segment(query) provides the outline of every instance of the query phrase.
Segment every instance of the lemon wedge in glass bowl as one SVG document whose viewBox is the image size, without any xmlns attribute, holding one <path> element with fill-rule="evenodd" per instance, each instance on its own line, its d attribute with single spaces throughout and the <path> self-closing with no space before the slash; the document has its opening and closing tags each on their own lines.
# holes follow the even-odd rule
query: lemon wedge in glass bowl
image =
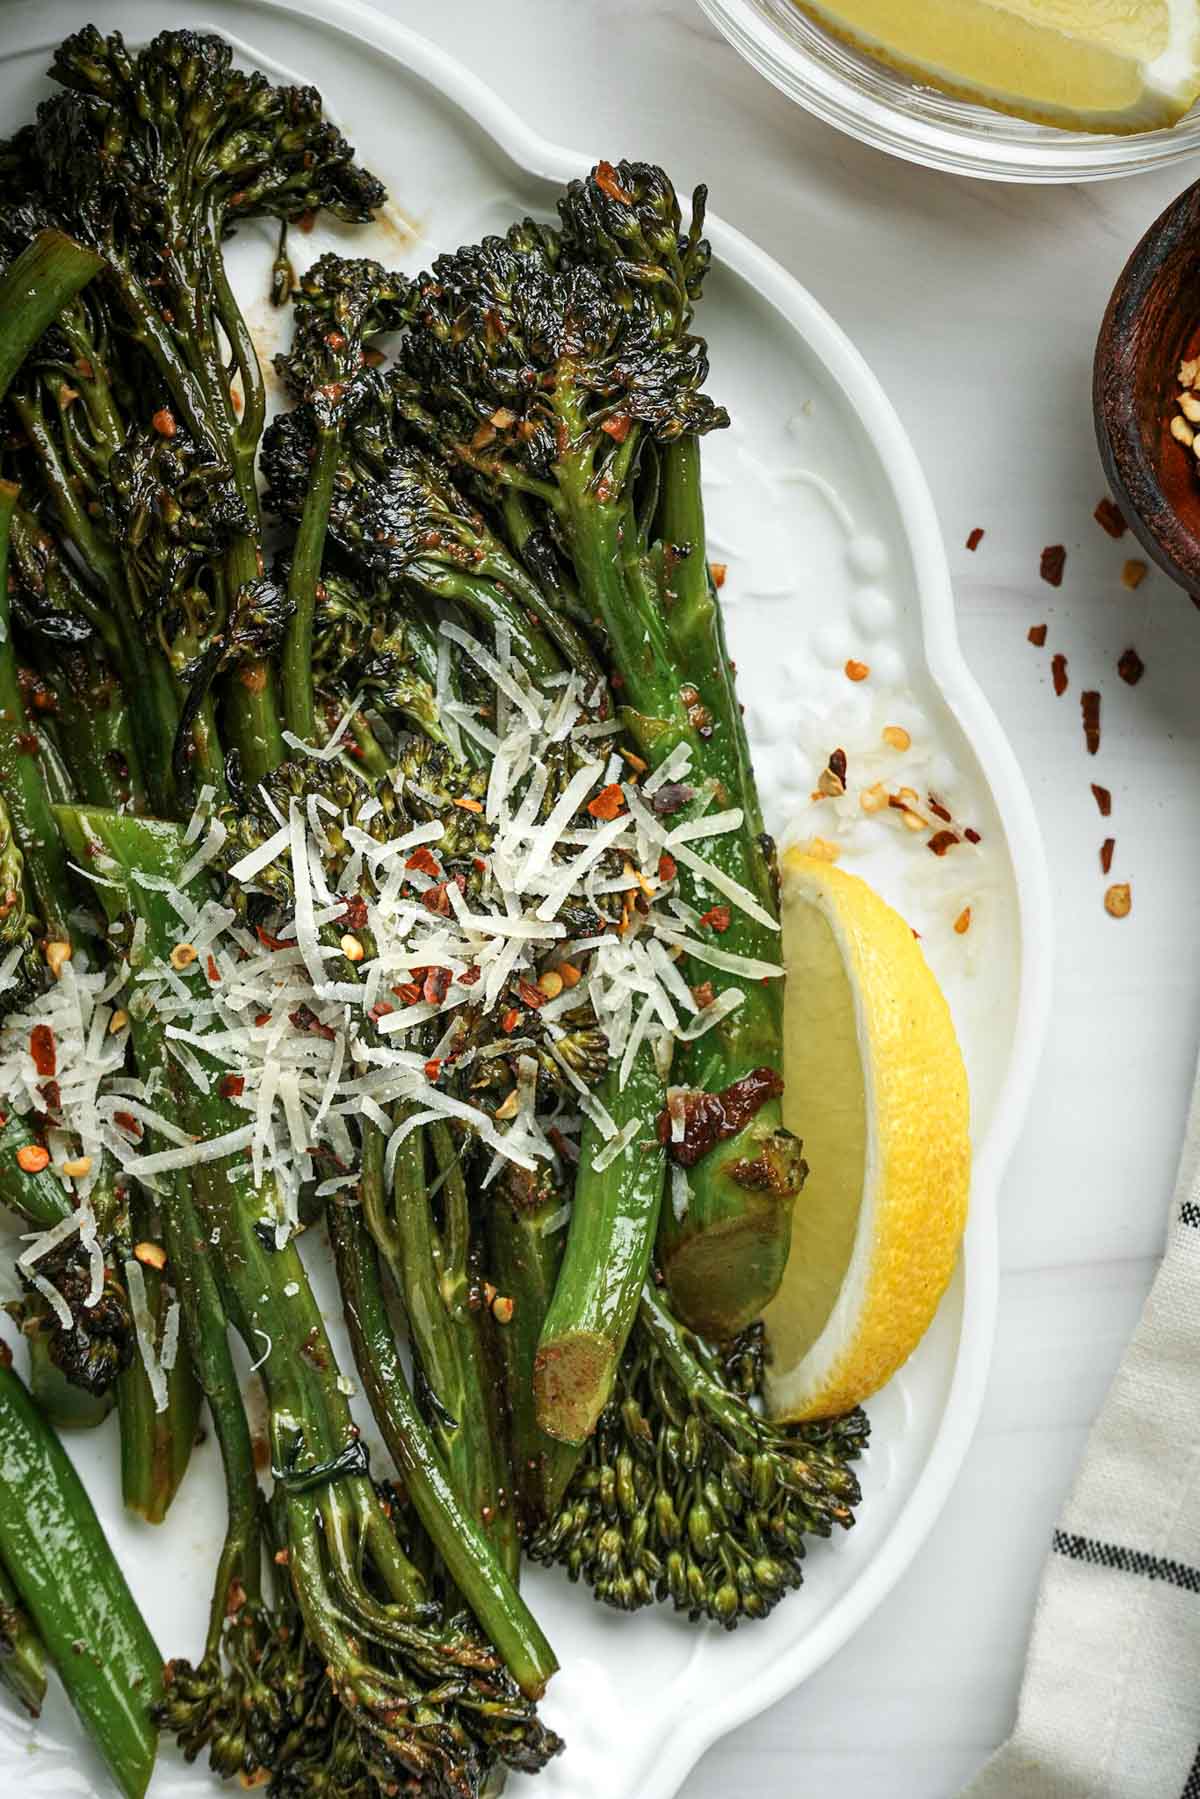
<svg viewBox="0 0 1200 1799">
<path fill-rule="evenodd" d="M 1200 94 L 1200 5 L 1197 0 L 796 0 L 802 11 L 834 36 L 917 81 L 1029 121 L 1077 131 L 1127 134 L 1175 124 Z"/>
<path fill-rule="evenodd" d="M 971 1159 L 967 1078 L 949 1009 L 911 928 L 868 884 L 823 860 L 790 850 L 781 863 L 783 951 L 787 977 L 784 1032 L 785 1122 L 802 1137 L 810 1173 L 796 1204 L 790 1255 L 781 1286 L 765 1315 L 769 1354 L 765 1402 L 772 1416 L 795 1421 L 840 1415 L 871 1395 L 901 1366 L 924 1336 L 953 1271 L 966 1218 Z"/>
</svg>

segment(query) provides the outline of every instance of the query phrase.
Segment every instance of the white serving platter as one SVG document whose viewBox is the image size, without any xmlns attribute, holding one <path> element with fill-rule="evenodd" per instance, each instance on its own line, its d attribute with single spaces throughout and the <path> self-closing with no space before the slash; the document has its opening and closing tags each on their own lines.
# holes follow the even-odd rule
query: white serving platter
<svg viewBox="0 0 1200 1799">
<path fill-rule="evenodd" d="M 509 1791 L 555 1799 L 671 1799 L 704 1748 L 803 1680 L 864 1624 L 931 1530 L 963 1459 L 982 1401 L 996 1308 L 996 1191 L 1031 1090 L 1048 1008 L 1051 939 L 1048 882 L 1031 803 L 1011 751 L 959 652 L 948 576 L 933 507 L 911 446 L 881 389 L 852 345 L 797 281 L 717 216 L 709 217 L 715 264 L 699 322 L 711 345 L 711 391 L 733 414 L 734 428 L 708 440 L 705 473 L 713 558 L 728 565 L 723 597 L 769 824 L 784 839 L 817 834 L 840 843 L 846 868 L 866 874 L 916 927 L 953 1007 L 971 1078 L 975 1151 L 971 1214 L 959 1272 L 921 1349 L 870 1407 L 874 1443 L 861 1466 L 865 1500 L 852 1533 L 811 1549 L 805 1585 L 767 1620 L 729 1635 L 657 1612 L 628 1618 L 603 1610 L 556 1572 L 530 1570 L 527 1589 L 563 1663 L 543 1708 L 569 1748 L 537 1781 L 512 1780 Z M 414 272 L 436 254 L 528 212 L 551 213 L 555 190 L 598 158 L 640 155 L 636 122 L 624 138 L 576 153 L 548 144 L 450 56 L 355 0 L 291 6 L 283 0 L 205 0 L 166 15 L 154 0 L 41 0 L 7 5 L 0 61 L 0 116 L 5 134 L 33 113 L 52 46 L 87 17 L 138 42 L 168 23 L 222 31 L 242 58 L 279 79 L 312 82 L 392 197 L 384 220 L 352 243 Z M 154 1530 L 120 1510 L 115 1431 L 111 1424 L 69 1445 L 164 1654 L 198 1655 L 223 1517 L 216 1446 L 202 1445 L 166 1524 Z M 56 1686 L 36 1727 L 0 1704 L 0 1791 L 56 1799 L 97 1799 L 113 1791 Z M 931 788 L 981 840 L 939 861 L 898 823 L 809 799 L 820 764 L 837 745 L 848 750 L 852 790 L 876 777 Z M 234 272 L 265 361 L 287 327 L 266 301 L 270 238 L 249 231 L 235 247 Z M 177 1799 L 214 1790 L 210 1775 L 164 1747 L 152 1799 Z M 909 757 L 879 764 L 881 724 L 902 723 L 914 739 Z M 705 177 L 720 213 L 721 163 L 670 170 L 681 191 Z M 320 228 L 292 244 L 300 259 L 348 236 Z M 857 685 L 843 671 L 850 657 L 871 668 Z M 952 929 L 970 904 L 971 929 Z"/>
</svg>

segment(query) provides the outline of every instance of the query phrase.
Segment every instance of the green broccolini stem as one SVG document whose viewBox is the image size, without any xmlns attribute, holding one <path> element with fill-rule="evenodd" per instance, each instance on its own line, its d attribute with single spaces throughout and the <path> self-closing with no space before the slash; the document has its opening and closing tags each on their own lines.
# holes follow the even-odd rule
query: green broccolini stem
<svg viewBox="0 0 1200 1799">
<path fill-rule="evenodd" d="M 125 1507 L 151 1524 L 162 1524 L 186 1473 L 195 1443 L 202 1397 L 185 1341 L 180 1337 L 175 1363 L 166 1376 L 167 1405 L 159 1412 L 142 1357 L 136 1354 L 128 1368 L 117 1378 L 117 1398 L 120 1420 L 122 1491 Z M 171 1293 L 162 1272 L 143 1264 L 143 1277 L 154 1342 L 161 1345 Z M 158 1231 L 155 1214 L 137 1188 L 130 1195 L 131 1242 L 157 1241 Z"/>
<path fill-rule="evenodd" d="M 40 1141 L 29 1125 L 26 1115 L 13 1112 L 8 1115 L 0 1129 L 0 1203 L 14 1212 L 37 1230 L 49 1229 L 69 1215 L 71 1206 L 64 1183 L 48 1167 L 37 1173 L 25 1173 L 16 1160 L 19 1150 L 37 1145 Z"/>
<path fill-rule="evenodd" d="M 5 1349 L 0 1368 L 0 1558 L 17 1589 L 79 1715 L 127 1799 L 143 1799 L 154 1766 L 158 1738 L 149 1713 L 162 1694 L 162 1658 L 132 1596 L 72 1463 L 32 1402 Z"/>
<path fill-rule="evenodd" d="M 163 1236 L 170 1270 L 182 1311 L 185 1338 L 216 1432 L 221 1452 L 226 1491 L 227 1525 L 214 1588 L 205 1653 L 217 1654 L 235 1583 L 239 1585 L 250 1603 L 255 1604 L 261 1596 L 261 1501 L 254 1465 L 252 1441 L 229 1343 L 226 1313 L 187 1177 L 180 1176 L 162 1213 Z"/>
<path fill-rule="evenodd" d="M 329 1227 L 336 1257 L 345 1315 L 355 1357 L 377 1424 L 416 1509 L 448 1571 L 524 1694 L 537 1698 L 558 1666 L 552 1650 L 498 1557 L 490 1535 L 463 1504 L 444 1471 L 432 1435 L 413 1400 L 388 1315 L 376 1249 L 359 1210 L 334 1201 L 329 1212 Z"/>
<path fill-rule="evenodd" d="M 27 354 L 58 314 L 105 266 L 103 258 L 55 230 L 45 230 L 16 258 L 0 282 L 0 400 L 4 396 Z"/>
<path fill-rule="evenodd" d="M 466 1184 L 447 1127 L 432 1126 L 428 1138 L 441 1183 L 442 1229 L 435 1224 L 425 1164 L 425 1134 L 416 1130 L 400 1146 L 395 1165 L 391 1211 L 385 1214 L 382 1187 L 382 1141 L 375 1132 L 364 1141 L 361 1190 L 365 1217 L 402 1299 L 420 1378 L 427 1394 L 431 1429 L 448 1476 L 466 1512 L 484 1528 L 509 1579 L 516 1579 L 520 1553 L 509 1471 L 495 1424 L 498 1385 L 483 1334 L 479 1283 L 469 1264 Z"/>
<path fill-rule="evenodd" d="M 577 1447 L 548 1436 L 537 1422 L 534 1382 L 535 1359 L 541 1332 L 554 1294 L 566 1244 L 563 1192 L 548 1183 L 544 1188 L 514 1168 L 498 1181 L 487 1211 L 487 1258 L 489 1275 L 499 1293 L 512 1303 L 512 1317 L 498 1335 L 507 1392 L 513 1474 L 523 1529 L 532 1530 L 549 1512 L 550 1496 L 564 1491 L 579 1460 Z"/>
<path fill-rule="evenodd" d="M 72 942 L 69 916 L 73 905 L 67 862 L 38 761 L 36 736 L 29 731 L 18 676 L 12 630 L 8 576 L 9 529 L 19 490 L 12 484 L 0 481 L 0 775 L 14 832 L 24 860 L 26 880 L 47 941 Z"/>
<path fill-rule="evenodd" d="M 600 1171 L 594 1163 L 605 1142 L 590 1119 L 583 1130 L 567 1244 L 554 1295 L 541 1331 L 533 1372 L 537 1422 L 546 1433 L 562 1442 L 583 1445 L 610 1397 L 617 1369 L 646 1280 L 663 1191 L 665 1154 L 654 1129 L 666 1097 L 653 1048 L 643 1044 L 623 1087 L 618 1088 L 618 1071 L 609 1071 L 601 1096 L 619 1130 L 638 1119 L 644 1136 Z M 550 1495 L 551 1506 L 562 1495 Z"/>
<path fill-rule="evenodd" d="M 46 482 L 57 524 L 91 576 L 99 583 L 111 609 L 110 629 L 103 633 L 113 652 L 126 694 L 138 696 L 131 715 L 134 735 L 151 802 L 158 813 L 169 816 L 175 807 L 171 757 L 178 721 L 179 704 L 165 660 L 151 650 L 144 639 L 144 627 L 131 606 L 128 584 L 137 580 L 133 568 L 124 569 L 94 527 L 75 490 L 74 482 L 38 409 L 20 395 L 12 403 Z M 91 620 L 96 609 L 92 608 L 85 613 Z"/>
<path fill-rule="evenodd" d="M 18 1702 L 36 1719 L 40 1714 L 47 1687 L 46 1659 L 44 1646 L 6 1570 L 0 1565 L 0 1678 Z"/>
<path fill-rule="evenodd" d="M 710 1151 L 689 1170 L 689 1203 L 682 1219 L 665 1207 L 659 1229 L 659 1254 L 676 1311 L 695 1330 L 719 1338 L 731 1336 L 757 1317 L 779 1286 L 789 1253 L 792 1209 L 803 1175 L 799 1144 L 783 1126 L 781 1099 L 769 1098 L 737 1134 Z M 660 451 L 661 490 L 656 529 L 663 551 L 659 559 L 663 607 L 676 667 L 686 676 L 710 722 L 693 746 L 692 779 L 714 782 L 716 806 L 742 808 L 743 827 L 707 840 L 703 857 L 751 892 L 768 915 L 778 916 L 773 844 L 766 837 L 716 592 L 704 557 L 705 534 L 698 439 L 687 435 Z M 672 1073 L 679 1085 L 713 1092 L 763 1067 L 782 1077 L 783 982 L 726 976 L 722 985 L 741 988 L 743 1004 L 716 1028 L 681 1050 Z M 733 905 L 721 949 L 777 965 L 781 956 L 780 934 Z M 685 900 L 706 912 L 714 895 L 682 864 L 678 880 Z M 699 983 L 710 971 L 692 961 L 690 979 Z"/>
<path fill-rule="evenodd" d="M 230 745 L 238 750 L 243 778 L 249 786 L 259 783 L 284 759 L 286 752 L 277 707 L 273 666 L 269 660 L 253 660 L 239 664 L 223 684 Z M 257 580 L 262 575 L 261 554 L 256 538 L 248 535 L 236 539 L 225 555 L 224 571 L 230 606 L 243 584 Z"/>
<path fill-rule="evenodd" d="M 340 448 L 340 430 L 335 426 L 318 425 L 311 476 L 293 546 L 288 591 L 293 610 L 285 638 L 281 662 L 284 712 L 288 728 L 305 742 L 317 742 L 312 660 L 316 591 L 320 578 L 323 552 Z"/>
</svg>

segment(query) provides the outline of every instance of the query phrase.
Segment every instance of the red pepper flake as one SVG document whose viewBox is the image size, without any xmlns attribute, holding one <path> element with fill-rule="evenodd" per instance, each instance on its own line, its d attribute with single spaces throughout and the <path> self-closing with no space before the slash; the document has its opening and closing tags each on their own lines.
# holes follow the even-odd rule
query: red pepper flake
<svg viewBox="0 0 1200 1799">
<path fill-rule="evenodd" d="M 948 852 L 949 848 L 956 846 L 961 840 L 953 830 L 944 829 L 935 833 L 927 842 L 927 847 L 935 856 L 942 857 Z"/>
<path fill-rule="evenodd" d="M 479 800 L 469 797 L 459 797 L 454 800 L 455 806 L 470 813 L 479 814 L 483 813 L 483 805 Z"/>
<path fill-rule="evenodd" d="M 1145 670 L 1145 666 L 1134 647 L 1129 647 L 1121 655 L 1117 664 L 1117 671 L 1122 680 L 1134 687 L 1140 680 Z"/>
<path fill-rule="evenodd" d="M 255 933 L 260 943 L 265 948 L 271 951 L 278 951 L 294 947 L 294 943 L 282 940 L 270 934 L 263 927 L 255 925 Z"/>
<path fill-rule="evenodd" d="M 518 1024 L 520 1016 L 519 1010 L 514 1007 L 508 1009 L 503 1015 L 501 1021 L 502 1028 L 506 1034 L 511 1034 Z"/>
<path fill-rule="evenodd" d="M 425 1002 L 435 1006 L 440 1006 L 446 998 L 453 977 L 450 970 L 444 967 L 430 967 L 426 973 L 422 991 Z"/>
<path fill-rule="evenodd" d="M 51 1113 L 60 1113 L 62 1106 L 61 1088 L 58 1081 L 52 1079 L 41 1084 L 38 1090 L 42 1098 L 46 1110 Z"/>
<path fill-rule="evenodd" d="M 715 991 L 711 981 L 705 981 L 691 988 L 692 997 L 698 1009 L 703 1009 L 713 1004 L 715 1000 Z"/>
<path fill-rule="evenodd" d="M 294 1011 L 288 1014 L 289 1020 L 297 1030 L 303 1031 L 330 1041 L 335 1040 L 336 1032 L 330 1027 L 322 1023 L 307 1005 L 302 1005 Z"/>
<path fill-rule="evenodd" d="M 440 874 L 440 867 L 437 861 L 427 846 L 422 845 L 407 859 L 404 866 L 406 870 L 415 871 L 434 877 Z"/>
<path fill-rule="evenodd" d="M 1092 515 L 1111 538 L 1118 539 L 1124 535 L 1127 528 L 1126 522 L 1120 510 L 1109 496 L 1105 496 L 1098 503 Z"/>
<path fill-rule="evenodd" d="M 731 920 L 731 911 L 729 905 L 713 905 L 699 920 L 700 925 L 709 927 L 719 934 L 723 934 L 729 928 Z"/>
<path fill-rule="evenodd" d="M 1053 687 L 1056 696 L 1061 697 L 1068 687 L 1067 658 L 1063 653 L 1057 653 L 1053 656 L 1051 666 Z"/>
<path fill-rule="evenodd" d="M 440 916 L 449 916 L 451 908 L 447 892 L 448 882 L 442 881 L 433 885 L 422 894 L 421 903 L 431 912 Z"/>
<path fill-rule="evenodd" d="M 1100 746 L 1100 713 L 1101 701 L 1099 691 L 1087 690 L 1081 694 L 1081 709 L 1086 746 L 1089 754 L 1096 755 Z"/>
<path fill-rule="evenodd" d="M 1104 817 L 1110 816 L 1112 808 L 1112 798 L 1110 790 L 1095 783 L 1091 783 L 1091 790 L 1096 801 L 1100 815 Z"/>
<path fill-rule="evenodd" d="M 572 1164 L 576 1163 L 579 1158 L 579 1151 L 577 1146 L 564 1137 L 563 1133 L 555 1125 L 547 1128 L 547 1137 L 562 1160 Z"/>
<path fill-rule="evenodd" d="M 535 1010 L 545 1004 L 548 997 L 540 988 L 527 980 L 521 979 L 517 984 L 518 994 L 523 1004 Z"/>
<path fill-rule="evenodd" d="M 208 980 L 212 984 L 219 984 L 221 980 L 221 975 L 217 964 L 213 955 L 209 952 L 206 958 L 206 968 Z"/>
<path fill-rule="evenodd" d="M 615 414 L 603 421 L 600 428 L 617 443 L 622 443 L 627 439 L 632 423 L 631 417 L 626 414 Z"/>
<path fill-rule="evenodd" d="M 245 1088 L 245 1080 L 243 1076 L 231 1073 L 227 1073 L 221 1077 L 218 1090 L 220 1097 L 225 1100 L 230 1100 L 241 1097 Z"/>
<path fill-rule="evenodd" d="M 270 1024 L 272 1021 L 272 1012 L 265 1012 L 257 1015 L 254 1020 L 255 1026 L 260 1028 Z"/>
<path fill-rule="evenodd" d="M 37 1074 L 44 1079 L 52 1077 L 57 1073 L 56 1045 L 53 1032 L 50 1027 L 44 1024 L 37 1024 L 32 1028 L 30 1036 L 30 1051 Z"/>
<path fill-rule="evenodd" d="M 1040 566 L 1040 574 L 1042 579 L 1054 587 L 1061 587 L 1066 559 L 1066 549 L 1062 544 L 1045 547 L 1041 553 Z"/>
<path fill-rule="evenodd" d="M 377 1022 L 384 1017 L 390 1015 L 394 1010 L 391 1004 L 385 1001 L 379 1001 L 368 1010 L 368 1017 L 373 1022 Z"/>
<path fill-rule="evenodd" d="M 709 564 L 714 586 L 719 590 L 724 586 L 727 576 L 727 564 L 714 562 Z"/>
<path fill-rule="evenodd" d="M 1104 840 L 1100 850 L 1100 862 L 1102 873 L 1106 875 L 1110 872 L 1115 848 L 1115 839 L 1109 837 Z"/>
<path fill-rule="evenodd" d="M 966 550 L 973 552 L 977 551 L 978 547 L 984 536 L 984 529 L 979 527 L 974 527 L 971 531 L 966 541 Z"/>
<path fill-rule="evenodd" d="M 658 877 L 661 883 L 666 884 L 674 880 L 677 874 L 677 865 L 673 857 L 668 852 L 663 852 L 660 856 L 658 863 Z"/>
<path fill-rule="evenodd" d="M 475 871 L 481 874 L 486 873 L 487 869 L 487 863 L 484 858 L 477 856 L 473 858 L 473 867 Z"/>
<path fill-rule="evenodd" d="M 113 1113 L 113 1121 L 119 1129 L 129 1136 L 139 1139 L 142 1135 L 142 1126 L 132 1114 L 127 1111 L 121 1110 Z"/>
<path fill-rule="evenodd" d="M 964 829 L 963 835 L 965 840 L 973 845 L 978 845 L 981 841 L 981 836 L 979 832 L 973 828 L 968 827 Z"/>
<path fill-rule="evenodd" d="M 459 986 L 472 986 L 480 980 L 482 971 L 479 965 L 472 965 L 461 975 L 457 977 Z"/>
<path fill-rule="evenodd" d="M 421 986 L 419 982 L 411 981 L 394 987 L 392 992 L 406 1005 L 414 1005 L 421 1002 Z"/>
<path fill-rule="evenodd" d="M 343 912 L 339 923 L 351 930 L 359 930 L 365 927 L 368 921 L 366 901 L 359 896 L 355 895 L 345 899 Z"/>
<path fill-rule="evenodd" d="M 438 1058 L 431 1058 L 424 1063 L 424 1072 L 429 1082 L 435 1082 L 439 1079 L 442 1067 L 442 1060 Z"/>
<path fill-rule="evenodd" d="M 1027 636 L 1029 642 L 1036 647 L 1043 647 L 1046 643 L 1048 628 L 1046 623 L 1030 626 Z"/>
<path fill-rule="evenodd" d="M 632 196 L 621 186 L 613 165 L 606 161 L 600 161 L 593 172 L 595 183 L 608 198 L 621 204 L 632 205 Z"/>
<path fill-rule="evenodd" d="M 947 824 L 952 823 L 952 813 L 931 793 L 927 796 L 929 808 L 940 820 Z"/>
<path fill-rule="evenodd" d="M 619 783 L 611 783 L 600 790 L 587 805 L 587 812 L 597 820 L 607 822 L 616 818 L 624 808 L 624 799 Z"/>
<path fill-rule="evenodd" d="M 177 429 L 176 421 L 170 409 L 166 407 L 162 407 L 153 414 L 151 422 L 154 430 L 165 438 L 171 439 L 176 435 Z"/>
</svg>

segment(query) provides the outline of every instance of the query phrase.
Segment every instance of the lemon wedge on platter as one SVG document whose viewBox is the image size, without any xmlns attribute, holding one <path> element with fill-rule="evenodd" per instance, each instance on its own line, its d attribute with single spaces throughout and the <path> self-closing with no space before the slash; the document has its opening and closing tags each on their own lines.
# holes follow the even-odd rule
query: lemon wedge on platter
<svg viewBox="0 0 1200 1799">
<path fill-rule="evenodd" d="M 783 951 L 787 977 L 784 1026 L 785 1122 L 802 1137 L 810 1174 L 796 1205 L 790 1256 L 780 1289 L 765 1313 L 769 1353 L 766 1400 L 772 1416 L 800 1420 L 839 1415 L 876 1392 L 911 1354 L 927 1330 L 953 1271 L 966 1218 L 971 1159 L 967 1079 L 948 1005 L 909 926 L 868 884 L 825 861 L 791 850 L 781 863 Z"/>
<path fill-rule="evenodd" d="M 918 81 L 1021 118 L 1073 130 L 1124 133 L 1173 125 L 1200 95 L 1200 5 L 1197 0 L 798 0 L 802 10 L 833 35 Z"/>
</svg>

